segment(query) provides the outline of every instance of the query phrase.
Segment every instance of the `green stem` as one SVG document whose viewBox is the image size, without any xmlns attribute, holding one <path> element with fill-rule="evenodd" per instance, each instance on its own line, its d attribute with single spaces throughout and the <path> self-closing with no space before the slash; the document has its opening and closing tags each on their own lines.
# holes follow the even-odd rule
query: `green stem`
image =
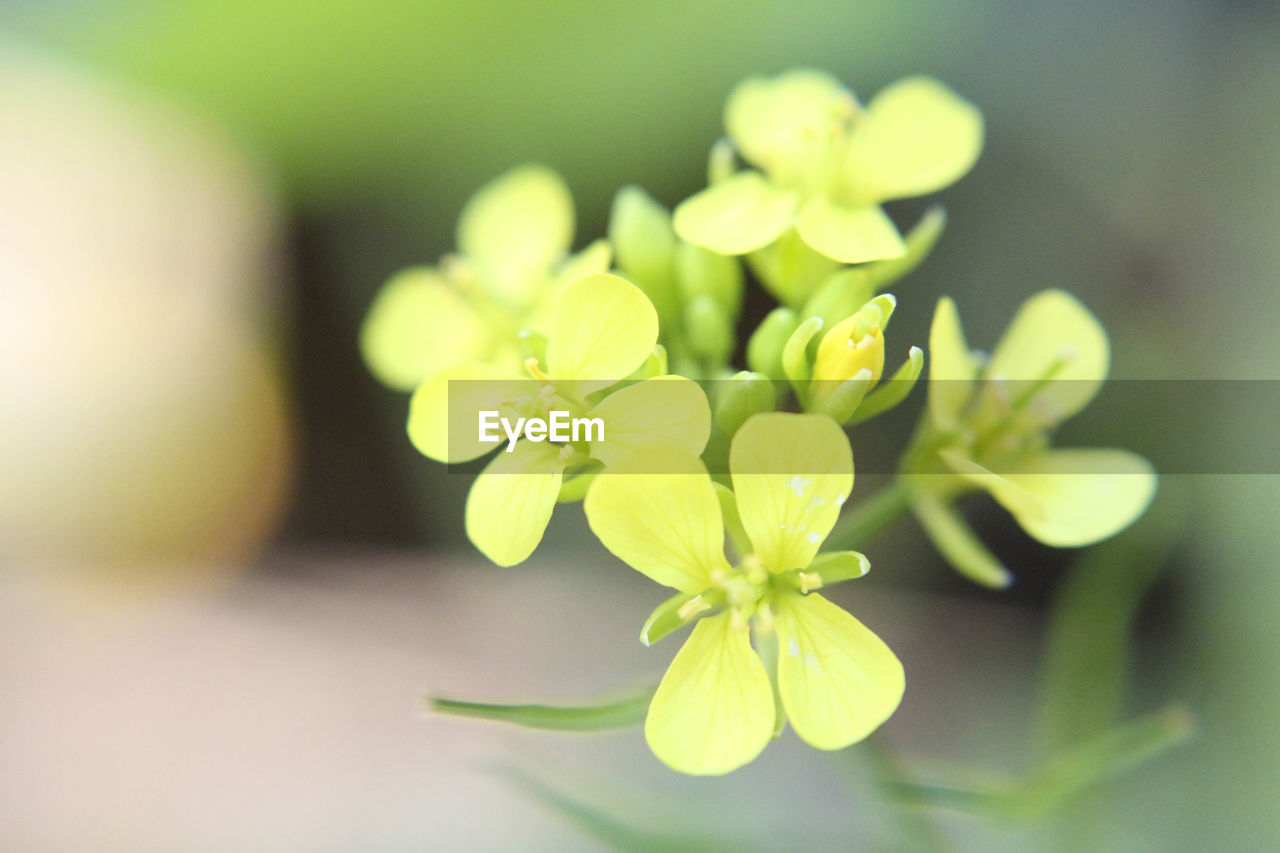
<svg viewBox="0 0 1280 853">
<path fill-rule="evenodd" d="M 827 548 L 831 550 L 845 550 L 858 548 L 901 519 L 910 510 L 910 492 L 903 478 L 897 478 L 845 512 L 837 522 L 826 542 Z"/>
</svg>

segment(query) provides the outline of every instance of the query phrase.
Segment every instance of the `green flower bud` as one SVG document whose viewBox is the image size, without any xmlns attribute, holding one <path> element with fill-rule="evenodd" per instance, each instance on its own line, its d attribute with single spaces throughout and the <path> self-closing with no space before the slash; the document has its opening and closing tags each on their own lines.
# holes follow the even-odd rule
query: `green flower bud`
<svg viewBox="0 0 1280 853">
<path fill-rule="evenodd" d="M 786 378 L 782 363 L 782 353 L 787 341 L 800 323 L 799 316 L 790 308 L 778 307 L 766 316 L 752 335 L 748 343 L 746 356 L 748 367 L 753 371 L 776 381 L 780 381 Z"/>
<path fill-rule="evenodd" d="M 615 197 L 609 225 L 609 238 L 614 247 L 617 265 L 647 295 L 657 311 L 663 329 L 678 321 L 680 304 L 674 278 L 674 258 L 676 243 L 669 212 L 638 186 L 622 187 Z"/>
<path fill-rule="evenodd" d="M 747 418 L 760 413 L 774 411 L 776 407 L 776 395 L 773 382 L 763 375 L 743 370 L 720 384 L 714 417 L 715 422 L 726 435 L 732 436 Z"/>
<path fill-rule="evenodd" d="M 866 268 L 846 268 L 826 278 L 805 304 L 802 314 L 806 316 L 822 316 L 825 326 L 830 327 L 854 313 L 874 295 L 875 287 Z"/>
<path fill-rule="evenodd" d="M 675 277 L 679 291 L 685 301 L 689 302 L 701 295 L 708 295 L 716 301 L 730 319 L 736 319 L 740 311 L 743 285 L 742 270 L 736 258 L 716 253 L 682 241 L 675 249 Z"/>
<path fill-rule="evenodd" d="M 727 363 L 733 352 L 735 341 L 733 322 L 713 297 L 701 294 L 688 302 L 684 311 L 684 324 L 689 349 L 693 354 L 714 366 L 721 366 Z"/>
</svg>

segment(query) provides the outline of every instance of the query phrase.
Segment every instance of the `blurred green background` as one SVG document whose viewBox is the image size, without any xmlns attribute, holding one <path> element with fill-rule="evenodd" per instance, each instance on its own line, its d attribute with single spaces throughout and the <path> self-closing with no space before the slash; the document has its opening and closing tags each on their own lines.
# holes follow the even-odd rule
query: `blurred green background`
<svg viewBox="0 0 1280 853">
<path fill-rule="evenodd" d="M 541 161 L 562 172 L 576 194 L 579 246 L 604 233 L 613 191 L 636 182 L 670 206 L 700 187 L 726 92 L 740 77 L 804 64 L 833 71 L 863 97 L 906 73 L 933 73 L 983 109 L 988 145 L 975 171 L 940 197 L 950 213 L 947 233 L 926 266 L 902 284 L 890 347 L 924 341 L 933 303 L 943 293 L 957 297 L 971 344 L 990 346 L 1022 298 L 1047 286 L 1072 290 L 1102 319 L 1113 339 L 1113 377 L 1132 379 L 1278 379 L 1280 294 L 1280 10 L 1270 3 L 832 2 L 473 3 L 223 0 L 19 3 L 0 5 L 0 48 L 46 67 L 69 68 L 110 92 L 183 117 L 195 138 L 217 140 L 245 173 L 267 248 L 243 323 L 284 368 L 295 462 L 292 498 L 258 575 L 289 577 L 305 588 L 331 555 L 458 549 L 465 482 L 416 455 L 403 436 L 404 399 L 377 386 L 358 361 L 355 330 L 375 290 L 393 271 L 449 251 L 457 212 L 475 187 L 519 162 Z M 1195 742 L 1118 781 L 1106 805 L 1094 799 L 1040 830 L 994 829 L 950 817 L 941 824 L 956 849 L 1056 849 L 1143 850 L 1265 850 L 1280 847 L 1280 732 L 1272 721 L 1280 700 L 1280 587 L 1273 565 L 1280 477 L 1183 475 L 1166 476 L 1154 514 L 1177 519 L 1170 568 L 1139 614 L 1134 670 L 1136 711 L 1182 698 L 1201 720 Z M 1207 444 L 1231 470 L 1274 470 L 1274 418 L 1204 410 L 1140 411 L 1125 428 L 1144 449 Z M 979 522 L 1024 582 L 1010 599 L 1016 642 L 1038 643 L 1046 605 L 1058 585 L 1068 556 L 1029 546 L 1002 517 L 978 507 Z M 907 524 L 871 552 L 880 589 L 986 607 L 996 597 L 953 580 Z M 917 728 L 943 761 L 991 748 L 994 767 L 1016 762 L 1019 707 L 983 733 L 945 730 L 946 709 L 931 706 L 927 683 L 915 682 L 916 709 L 892 740 L 910 756 Z M 32 824 L 9 833 L 19 849 L 61 849 Z M 391 837 L 351 830 L 349 849 L 400 849 Z M 841 836 L 830 849 L 898 849 L 882 839 Z M 999 674 L 1011 693 L 1035 694 L 1032 671 Z M 568 553 L 587 547 L 580 522 L 558 526 Z M 969 691 L 981 693 L 992 668 L 976 660 Z M 890 207 L 901 224 L 912 222 L 922 204 Z M 1088 443 L 1088 425 L 1068 431 L 1070 443 Z M 500 584 L 515 576 L 486 570 L 484 583 Z M 138 850 L 147 822 L 138 817 L 131 845 Z"/>
</svg>

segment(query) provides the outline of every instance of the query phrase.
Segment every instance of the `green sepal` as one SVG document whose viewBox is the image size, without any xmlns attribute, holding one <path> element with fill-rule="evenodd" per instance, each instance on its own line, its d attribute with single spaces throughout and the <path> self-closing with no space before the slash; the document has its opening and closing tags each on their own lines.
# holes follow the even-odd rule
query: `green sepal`
<svg viewBox="0 0 1280 853">
<path fill-rule="evenodd" d="M 708 184 L 714 185 L 732 176 L 736 169 L 736 155 L 732 141 L 726 137 L 722 137 L 713 144 L 708 157 Z"/>
<path fill-rule="evenodd" d="M 652 378 L 656 376 L 666 375 L 668 371 L 668 360 L 666 348 L 659 343 L 653 348 L 642 367 L 641 374 L 642 378 Z"/>
<path fill-rule="evenodd" d="M 677 239 L 672 227 L 670 213 L 638 186 L 624 186 L 615 196 L 608 229 L 608 237 L 613 246 L 617 267 L 647 295 L 658 313 L 663 331 L 669 333 L 679 321 L 680 303 L 674 276 L 674 256 Z"/>
<path fill-rule="evenodd" d="M 1006 588 L 1012 583 L 1012 575 L 986 547 L 952 505 L 927 490 L 918 490 L 913 494 L 911 504 L 913 512 L 941 554 L 958 572 L 976 583 L 993 588 Z"/>
<path fill-rule="evenodd" d="M 754 414 L 774 411 L 777 403 L 774 383 L 762 374 L 742 370 L 730 378 L 717 383 L 718 392 L 714 416 L 715 423 L 726 436 L 732 437 L 743 423 Z"/>
<path fill-rule="evenodd" d="M 783 372 L 790 381 L 797 394 L 803 402 L 807 393 L 807 384 L 812 375 L 812 366 L 808 353 L 809 344 L 823 327 L 822 317 L 810 317 L 802 322 L 788 338 L 782 350 L 782 360 Z"/>
<path fill-rule="evenodd" d="M 912 346 L 909 351 L 908 359 L 887 382 L 883 383 L 868 395 L 853 415 L 850 425 L 856 425 L 897 406 L 906 398 L 913 389 L 921 373 L 924 362 L 924 352 L 918 347 Z"/>
<path fill-rule="evenodd" d="M 933 205 L 927 210 L 920 220 L 904 238 L 906 250 L 903 256 L 870 264 L 865 267 L 874 290 L 882 290 L 892 285 L 912 272 L 928 257 L 943 232 L 946 222 L 945 210 L 940 205 Z"/>
<path fill-rule="evenodd" d="M 747 365 L 754 372 L 765 376 L 774 381 L 781 381 L 785 379 L 785 374 L 782 364 L 782 353 L 788 339 L 799 324 L 799 318 L 795 311 L 785 307 L 777 307 L 766 316 L 749 339 L 746 353 Z"/>
<path fill-rule="evenodd" d="M 557 503 L 568 503 L 583 500 L 595 477 L 600 474 L 602 467 L 595 463 L 592 468 L 576 475 L 563 480 L 557 498 Z"/>
<path fill-rule="evenodd" d="M 723 521 L 731 542 L 739 557 L 752 553 L 754 549 L 742 523 L 735 495 L 729 487 L 717 482 L 712 484 L 721 508 Z"/>
<path fill-rule="evenodd" d="M 675 278 L 680 296 L 687 303 L 703 295 L 711 296 L 731 321 L 736 320 L 740 312 L 743 288 L 743 274 L 738 258 L 720 254 L 693 244 L 681 241 L 676 247 L 674 259 Z"/>
<path fill-rule="evenodd" d="M 683 317 L 689 350 L 694 356 L 703 360 L 714 368 L 726 365 L 735 345 L 733 323 L 713 297 L 704 294 L 695 297 L 685 305 Z"/>
<path fill-rule="evenodd" d="M 592 731 L 632 726 L 642 723 L 656 686 L 650 686 L 632 692 L 615 700 L 606 703 L 576 706 L 560 706 L 541 704 L 505 704 L 483 703 L 428 696 L 428 707 L 434 712 L 509 723 L 531 728 L 567 731 Z"/>
<path fill-rule="evenodd" d="M 678 593 L 665 601 L 652 611 L 642 627 L 639 638 L 642 644 L 649 646 L 694 620 L 700 615 L 720 606 L 725 602 L 724 590 L 711 590 L 701 593 Z M 682 617 L 681 610 L 696 600 L 700 600 L 706 607 L 700 607 Z"/>
<path fill-rule="evenodd" d="M 806 411 L 826 415 L 842 425 L 848 422 L 861 405 L 873 381 L 873 374 L 868 368 L 862 368 L 850 378 L 841 382 L 816 405 L 806 405 Z M 832 385 L 836 380 L 815 380 L 813 385 Z"/>
</svg>

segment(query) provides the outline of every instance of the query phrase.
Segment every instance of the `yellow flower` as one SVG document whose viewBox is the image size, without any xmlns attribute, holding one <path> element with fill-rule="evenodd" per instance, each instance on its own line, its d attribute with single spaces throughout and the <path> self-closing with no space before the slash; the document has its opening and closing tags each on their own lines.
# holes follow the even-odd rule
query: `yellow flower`
<svg viewBox="0 0 1280 853">
<path fill-rule="evenodd" d="M 515 442 L 509 452 L 499 452 L 474 482 L 466 504 L 466 530 L 476 547 L 499 565 L 512 565 L 528 558 L 541 540 L 568 475 L 577 473 L 588 477 L 621 458 L 628 450 L 654 442 L 669 442 L 697 455 L 704 450 L 710 431 L 710 411 L 704 392 L 695 382 L 679 376 L 657 376 L 620 386 L 653 356 L 659 325 L 654 307 L 638 288 L 617 276 L 600 273 L 576 281 L 563 292 L 550 325 L 545 367 L 530 359 L 524 377 L 513 377 L 493 365 L 475 364 L 448 369 L 427 380 L 411 397 L 408 431 L 415 446 L 429 458 L 449 462 L 471 461 L 493 450 L 496 445 L 479 440 L 480 412 L 493 411 L 516 417 L 547 419 L 551 410 L 563 411 L 575 418 L 599 419 L 603 426 L 599 433 L 587 431 L 574 441 L 530 440 Z"/>
<path fill-rule="evenodd" d="M 937 545 L 959 570 L 984 584 L 1005 585 L 1009 574 L 988 554 L 949 504 L 954 495 L 973 488 L 985 490 L 1010 511 L 1026 532 L 1047 545 L 1078 548 L 1118 533 L 1144 512 L 1155 492 L 1156 476 L 1146 459 L 1122 449 L 1051 449 L 1049 432 L 1090 403 L 1108 374 L 1109 346 L 1105 331 L 1091 313 L 1072 296 L 1060 290 L 1047 290 L 1032 297 L 1020 308 L 990 359 L 983 365 L 967 347 L 954 303 L 947 297 L 938 303 L 930 335 L 931 364 L 926 420 L 903 467 L 915 491 L 914 509 Z"/>
<path fill-rule="evenodd" d="M 669 668 L 651 702 L 645 725 L 646 738 L 655 755 L 675 770 L 692 774 L 723 774 L 752 761 L 788 719 L 800 738 L 820 749 L 840 749 L 867 736 L 894 712 L 904 691 L 902 664 L 879 638 L 848 613 L 810 590 L 866 573 L 867 559 L 854 552 L 817 553 L 853 487 L 853 461 L 847 438 L 835 423 L 825 416 L 771 413 L 752 416 L 734 435 L 729 463 L 734 491 L 713 484 L 699 458 L 679 447 L 653 446 L 633 451 L 593 485 L 584 503 L 590 527 L 611 552 L 653 580 L 678 590 L 677 597 L 655 611 L 642 636 L 646 643 L 696 617 L 702 616 Z M 723 545 L 726 521 L 742 557 L 735 565 L 727 561 Z M 774 649 L 765 663 L 751 643 L 751 624 L 761 645 Z"/>
<path fill-rule="evenodd" d="M 543 166 L 525 165 L 506 173 L 480 189 L 466 204 L 458 224 L 458 253 L 445 258 L 438 267 L 414 267 L 392 276 L 375 297 L 359 335 L 364 361 L 379 380 L 395 390 L 410 391 L 437 371 L 478 362 L 518 370 L 521 359 L 516 337 L 523 328 L 542 330 L 550 304 L 561 289 L 581 277 L 608 269 L 611 254 L 607 243 L 599 240 L 577 255 L 566 257 L 572 241 L 574 213 L 570 194 L 558 174 Z"/>
<path fill-rule="evenodd" d="M 677 207 L 674 224 L 682 239 L 724 254 L 744 254 L 768 246 L 793 227 L 805 244 L 825 256 L 841 263 L 859 263 L 902 256 L 906 251 L 900 234 L 879 205 L 884 201 L 928 194 L 949 185 L 966 173 L 977 159 L 983 140 L 982 116 L 977 109 L 937 81 L 926 77 L 906 77 L 883 90 L 863 109 L 837 79 L 819 71 L 799 69 L 771 78 L 752 77 L 739 84 L 729 96 L 725 114 L 726 133 L 745 161 L 758 167 L 727 176 Z"/>
</svg>

